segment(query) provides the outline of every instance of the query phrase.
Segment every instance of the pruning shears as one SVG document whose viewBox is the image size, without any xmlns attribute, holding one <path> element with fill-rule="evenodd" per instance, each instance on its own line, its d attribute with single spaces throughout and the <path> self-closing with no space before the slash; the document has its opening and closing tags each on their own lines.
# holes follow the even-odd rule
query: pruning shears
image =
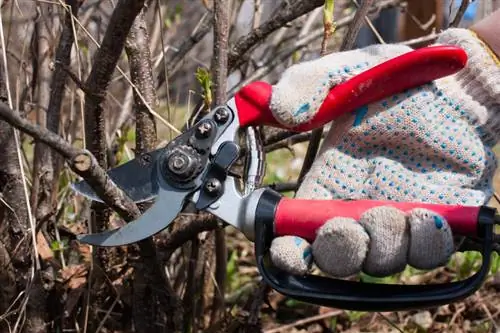
<svg viewBox="0 0 500 333">
<path fill-rule="evenodd" d="M 155 199 L 154 204 L 137 219 L 117 229 L 94 234 L 78 235 L 79 241 L 98 246 L 120 246 L 137 242 L 154 235 L 165 229 L 188 204 L 194 205 L 197 210 L 205 210 L 238 229 L 250 240 L 254 242 L 257 266 L 265 282 L 282 294 L 301 301 L 338 308 L 365 311 L 394 311 L 443 305 L 467 297 L 480 287 L 488 274 L 493 246 L 496 210 L 486 206 L 475 207 L 421 203 L 365 200 L 312 200 L 287 198 L 268 187 L 259 187 L 264 171 L 264 155 L 260 137 L 254 126 L 266 125 L 298 132 L 308 131 L 326 124 L 344 114 L 383 98 L 457 72 L 465 66 L 468 57 L 462 49 L 452 46 L 432 46 L 412 51 L 377 65 L 332 88 L 313 119 L 296 127 L 289 127 L 276 121 L 268 107 L 272 86 L 264 82 L 254 82 L 242 88 L 225 104 L 216 107 L 189 129 L 174 139 L 165 147 L 142 155 L 109 171 L 108 175 L 115 184 L 137 203 Z M 326 221 L 338 216 L 358 218 L 369 208 L 382 205 L 395 207 L 405 211 L 419 207 L 433 210 L 446 218 L 454 234 L 477 239 L 482 249 L 482 266 L 474 275 L 464 280 L 444 284 L 426 285 L 400 285 L 365 283 L 331 278 L 315 275 L 291 275 L 276 268 L 269 259 L 269 248 L 274 237 L 294 234 L 313 242 L 318 228 Z M 243 131 L 248 146 L 244 182 L 237 178 L 230 170 L 240 156 L 239 134 Z M 72 185 L 74 190 L 96 201 L 102 201 L 87 182 L 81 181 Z"/>
</svg>

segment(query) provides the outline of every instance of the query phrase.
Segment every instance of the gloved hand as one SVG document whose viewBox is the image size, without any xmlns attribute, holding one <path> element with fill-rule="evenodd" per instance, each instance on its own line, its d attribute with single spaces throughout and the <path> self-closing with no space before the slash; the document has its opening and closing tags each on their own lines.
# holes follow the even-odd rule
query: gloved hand
<svg viewBox="0 0 500 333">
<path fill-rule="evenodd" d="M 468 29 L 449 29 L 439 37 L 437 44 L 458 45 L 466 51 L 469 57 L 467 67 L 456 74 L 371 104 L 334 121 L 313 165 L 297 193 L 298 198 L 321 199 L 368 199 L 470 205 L 481 205 L 486 203 L 492 195 L 492 183 L 496 162 L 492 149 L 500 134 L 500 70 L 495 58 L 482 41 Z M 407 264 L 420 269 L 432 269 L 447 263 L 454 250 L 453 235 L 445 219 L 432 211 L 417 209 L 406 213 L 388 206 L 370 209 L 357 221 L 347 218 L 335 218 L 323 224 L 312 245 L 298 237 L 286 236 L 275 239 L 271 246 L 271 259 L 276 266 L 295 274 L 304 274 L 309 270 L 313 260 L 322 271 L 337 277 L 346 277 L 363 271 L 373 276 L 386 276 L 402 271 Z M 409 47 L 397 45 L 377 45 L 347 52 L 331 54 L 319 59 L 292 66 L 286 70 L 279 82 L 273 86 L 270 107 L 277 120 L 288 125 L 302 124 L 312 118 L 331 88 L 358 73 L 396 56 L 411 51 Z"/>
</svg>

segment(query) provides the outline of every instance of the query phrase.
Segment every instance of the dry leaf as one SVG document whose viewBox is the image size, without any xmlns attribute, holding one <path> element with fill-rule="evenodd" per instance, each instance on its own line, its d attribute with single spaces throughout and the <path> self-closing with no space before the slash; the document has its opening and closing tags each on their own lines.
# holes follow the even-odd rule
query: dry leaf
<svg viewBox="0 0 500 333">
<path fill-rule="evenodd" d="M 67 286 L 71 289 L 76 289 L 82 287 L 86 282 L 87 268 L 85 264 L 81 264 L 75 265 L 68 266 L 60 271 L 61 277 L 63 282 L 67 283 Z"/>
<path fill-rule="evenodd" d="M 72 222 L 63 222 L 63 223 L 60 227 L 64 229 L 68 232 L 73 234 L 76 235 L 84 234 L 88 232 L 88 230 L 84 223 Z"/>
<path fill-rule="evenodd" d="M 45 237 L 41 231 L 39 231 L 36 236 L 37 242 L 37 250 L 41 258 L 45 261 L 50 260 L 54 258 L 54 254 L 47 241 Z"/>
<path fill-rule="evenodd" d="M 86 283 L 86 277 L 79 277 L 77 278 L 73 278 L 69 280 L 68 287 L 71 289 L 77 289 L 85 285 Z"/>
</svg>

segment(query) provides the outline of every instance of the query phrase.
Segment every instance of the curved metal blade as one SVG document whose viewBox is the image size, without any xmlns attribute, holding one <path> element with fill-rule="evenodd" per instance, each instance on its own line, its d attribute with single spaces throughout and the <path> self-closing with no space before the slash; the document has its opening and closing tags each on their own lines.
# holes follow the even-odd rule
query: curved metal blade
<svg viewBox="0 0 500 333">
<path fill-rule="evenodd" d="M 100 233 L 83 235 L 76 236 L 79 241 L 93 245 L 100 246 L 121 246 L 137 242 L 150 237 L 165 229 L 175 218 L 182 209 L 186 196 L 189 192 L 173 189 L 175 188 L 160 188 L 158 192 L 158 196 L 156 201 L 152 207 L 145 211 L 143 215 L 137 219 L 120 228 Z"/>
<path fill-rule="evenodd" d="M 153 199 L 158 194 L 158 186 L 154 172 L 156 161 L 164 149 L 159 149 L 137 157 L 115 168 L 109 170 L 108 174 L 112 181 L 135 202 L 138 203 Z M 73 190 L 81 194 L 94 201 L 103 202 L 86 181 L 82 181 L 70 185 Z"/>
</svg>

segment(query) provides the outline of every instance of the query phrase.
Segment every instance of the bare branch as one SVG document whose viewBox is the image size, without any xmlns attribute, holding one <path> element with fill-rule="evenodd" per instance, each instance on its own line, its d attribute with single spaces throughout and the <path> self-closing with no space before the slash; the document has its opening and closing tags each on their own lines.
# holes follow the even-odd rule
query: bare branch
<svg viewBox="0 0 500 333">
<path fill-rule="evenodd" d="M 139 331 L 145 332 L 154 331 L 158 329 L 156 317 L 167 316 L 167 325 L 175 331 L 177 327 L 175 323 L 176 318 L 180 317 L 182 310 L 177 306 L 178 302 L 176 295 L 168 286 L 169 282 L 163 272 L 163 265 L 159 262 L 156 249 L 152 239 L 146 239 L 139 243 L 141 256 L 133 263 L 136 268 L 134 273 L 133 304 L 133 317 Z M 157 136 L 156 122 L 146 103 L 152 108 L 156 107 L 158 102 L 153 79 L 151 57 L 149 48 L 150 38 L 144 16 L 145 14 L 143 10 L 135 19 L 126 41 L 125 48 L 130 64 L 131 79 L 138 91 L 145 99 L 140 98 L 138 94 L 134 89 L 134 108 L 136 120 L 136 156 L 148 152 L 155 148 Z M 155 304 L 157 302 L 152 301 L 152 297 L 166 306 L 158 308 Z M 143 211 L 149 208 L 149 204 L 141 204 L 139 208 Z M 162 291 L 152 293 L 152 288 Z"/>
<path fill-rule="evenodd" d="M 314 0 L 304 1 L 297 0 L 293 1 L 283 1 L 281 6 L 272 17 L 260 26 L 238 40 L 234 46 L 230 49 L 229 54 L 228 62 L 230 70 L 238 66 L 243 55 L 244 55 L 273 32 L 284 26 L 291 21 L 303 15 L 324 4 L 324 0 Z"/>
<path fill-rule="evenodd" d="M 144 98 L 145 102 L 154 110 L 158 105 L 158 101 L 154 85 L 152 70 L 151 56 L 149 48 L 150 38 L 144 18 L 144 12 L 141 12 L 136 18 L 131 29 L 125 45 L 125 50 L 129 59 L 131 78 L 132 81 Z M 139 154 L 145 153 L 155 149 L 157 137 L 157 130 L 154 116 L 150 113 L 148 108 L 134 90 L 134 108 L 136 119 L 136 153 Z"/>
<path fill-rule="evenodd" d="M 214 230 L 218 226 L 218 222 L 212 214 L 206 213 L 192 214 L 180 213 L 175 222 L 171 224 L 171 232 L 163 237 L 160 237 L 157 244 L 160 249 L 165 253 L 164 261 L 168 260 L 175 250 L 190 240 L 196 237 L 196 235 L 202 232 Z"/>
<path fill-rule="evenodd" d="M 162 85 L 165 81 L 165 75 L 169 75 L 168 76 L 169 80 L 178 70 L 180 68 L 185 57 L 197 44 L 199 42 L 211 31 L 212 27 L 213 17 L 213 13 L 207 12 L 202 18 L 199 23 L 189 37 L 180 45 L 172 58 L 168 62 L 166 72 L 167 70 L 167 74 L 165 72 L 161 72 L 158 77 L 158 86 Z"/>
<path fill-rule="evenodd" d="M 280 141 L 275 143 L 270 144 L 265 146 L 264 149 L 266 153 L 280 149 L 287 148 L 289 148 L 294 145 L 298 143 L 305 142 L 311 139 L 311 132 L 307 132 L 305 133 L 301 133 L 295 134 Z M 323 137 L 325 136 L 323 133 Z"/>
<path fill-rule="evenodd" d="M 106 148 L 104 120 L 102 106 L 111 77 L 116 67 L 119 58 L 122 52 L 128 34 L 136 16 L 140 13 L 144 4 L 144 0 L 119 0 L 110 19 L 106 33 L 100 47 L 96 53 L 92 69 L 85 83 L 86 90 L 90 93 L 85 95 L 85 133 L 87 140 L 88 148 L 95 156 L 97 160 L 102 167 L 106 168 L 107 164 L 106 159 Z"/>
<path fill-rule="evenodd" d="M 42 126 L 53 128 L 55 124 L 49 124 L 49 115 L 48 106 L 50 102 L 52 73 L 51 66 L 54 45 L 52 43 L 52 30 L 59 30 L 59 26 L 58 21 L 51 17 L 51 12 L 56 7 L 52 4 L 45 4 L 41 3 L 36 6 L 41 16 L 35 21 L 33 33 L 33 42 L 35 46 L 33 49 L 33 62 L 36 66 L 37 87 L 35 96 L 37 105 L 36 112 L 37 123 Z M 33 182 L 30 200 L 34 214 L 37 219 L 48 214 L 50 209 L 50 202 L 51 184 L 54 178 L 54 173 L 52 161 L 52 156 L 49 152 L 49 149 L 40 142 L 35 144 L 34 152 L 33 173 Z M 56 116 L 52 115 L 54 121 Z"/>
<path fill-rule="evenodd" d="M 41 17 L 37 19 L 35 24 L 37 51 L 37 64 L 39 83 L 37 97 L 38 106 L 37 115 L 39 124 L 46 127 L 48 131 L 55 133 L 59 132 L 61 108 L 67 76 L 62 67 L 70 64 L 72 47 L 74 42 L 74 38 L 72 26 L 72 15 L 76 15 L 82 2 L 74 0 L 67 0 L 68 9 L 64 18 L 63 29 L 55 53 L 55 69 L 51 70 L 55 45 L 51 36 L 54 32 L 59 30 L 58 20 L 51 17 L 51 12 L 57 7 L 52 4 L 38 4 Z M 31 197 L 34 213 L 38 222 L 45 216 L 55 216 L 53 207 L 56 207 L 57 191 L 59 183 L 59 175 L 63 163 L 50 147 L 39 141 L 35 145 L 33 175 L 33 183 Z M 41 332 L 46 330 L 43 304 L 48 300 L 38 275 L 35 279 L 27 309 L 30 319 L 28 332 Z"/>
<path fill-rule="evenodd" d="M 104 202 L 111 207 L 121 216 L 128 221 L 135 219 L 139 216 L 139 211 L 135 203 L 123 194 L 109 178 L 105 170 L 100 167 L 94 156 L 87 151 L 73 147 L 56 134 L 46 129 L 31 123 L 12 110 L 4 103 L 0 101 L 0 118 L 7 122 L 14 127 L 31 136 L 36 140 L 48 145 L 64 157 L 73 171 L 85 179 Z"/>
<path fill-rule="evenodd" d="M 470 0 L 462 0 L 459 8 L 455 16 L 449 26 L 452 27 L 458 27 L 464 15 L 466 10 L 470 3 Z"/>
<path fill-rule="evenodd" d="M 216 105 L 221 105 L 226 101 L 227 95 L 228 56 L 229 20 L 229 0 L 216 0 L 214 3 L 214 42 L 212 64 L 211 68 L 215 101 Z M 226 248 L 225 233 L 223 228 L 217 228 L 215 231 L 215 255 L 216 259 L 215 266 L 215 281 L 213 302 L 211 320 L 212 323 L 218 320 L 220 316 L 224 311 L 224 303 L 227 257 Z"/>
<path fill-rule="evenodd" d="M 214 98 L 216 105 L 220 105 L 226 101 L 227 80 L 228 68 L 228 54 L 227 56 L 228 49 L 229 27 L 229 0 L 216 0 L 214 3 L 214 20 L 213 24 L 214 32 L 214 40 L 212 64 L 212 75 L 214 94 Z"/>
<path fill-rule="evenodd" d="M 86 147 L 95 158 L 97 163 L 104 170 L 108 169 L 105 118 L 103 106 L 112 75 L 117 67 L 118 60 L 122 54 L 127 36 L 137 15 L 142 11 L 145 0 L 119 0 L 112 13 L 104 36 L 100 46 L 93 57 L 94 59 L 90 73 L 85 82 L 85 93 L 84 118 Z M 92 208 L 91 218 L 88 223 L 90 232 L 99 232 L 110 229 L 109 221 L 112 213 L 109 208 L 102 205 L 94 204 Z M 125 260 L 120 253 L 120 248 L 114 247 L 112 248 L 97 248 L 96 255 L 106 272 L 111 275 L 113 263 Z M 138 217 L 140 212 L 137 206 L 133 204 L 133 214 L 128 214 L 126 221 L 131 221 Z M 127 210 L 122 213 L 129 213 Z"/>
<path fill-rule="evenodd" d="M 8 309 L 11 301 L 15 298 L 18 291 L 16 284 L 16 271 L 10 256 L 14 254 L 16 258 L 22 262 L 29 262 L 31 255 L 31 250 L 23 248 L 13 253 L 9 253 L 9 249 L 14 249 L 16 240 L 21 238 L 28 233 L 29 225 L 28 203 L 23 192 L 23 179 L 20 168 L 17 151 L 18 148 L 16 143 L 14 129 L 7 123 L 0 120 L 0 222 L 3 227 L 1 232 L 0 251 L 0 264 L 2 268 L 0 275 L 0 280 L 2 284 L 0 303 L 0 310 L 2 314 Z M 0 98 L 3 102 L 8 100 L 8 94 L 6 86 L 6 76 L 3 62 L 0 66 Z M 3 322 L 0 327 L 3 331 L 8 329 Z"/>
<path fill-rule="evenodd" d="M 365 0 L 357 10 L 354 18 L 347 31 L 347 33 L 343 40 L 343 42 L 340 48 L 341 51 L 350 50 L 354 45 L 357 36 L 360 30 L 363 26 L 365 17 L 368 13 L 374 2 L 373 0 Z"/>
</svg>

